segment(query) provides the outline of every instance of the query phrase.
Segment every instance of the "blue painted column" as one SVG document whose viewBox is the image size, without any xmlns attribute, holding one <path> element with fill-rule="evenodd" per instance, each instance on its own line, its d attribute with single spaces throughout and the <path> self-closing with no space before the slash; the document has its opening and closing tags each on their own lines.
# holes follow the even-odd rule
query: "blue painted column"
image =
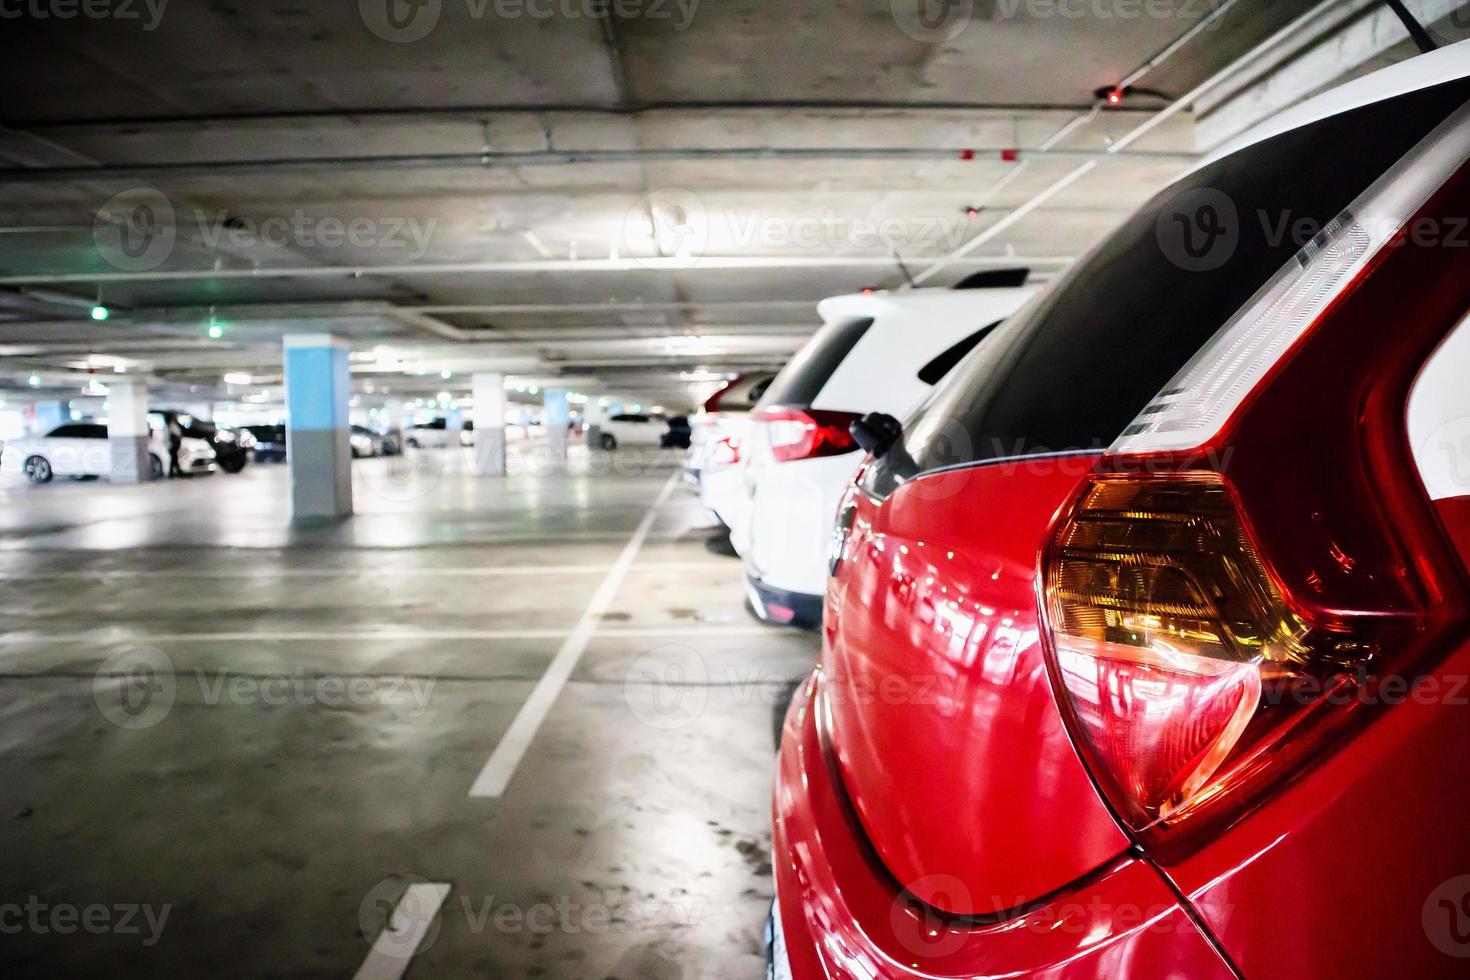
<svg viewBox="0 0 1470 980">
<path fill-rule="evenodd" d="M 562 465 L 566 462 L 569 438 L 570 409 L 566 389 L 546 389 L 543 396 L 544 414 L 544 426 L 547 435 L 549 456 L 555 465 Z"/>
<path fill-rule="evenodd" d="M 30 435 L 44 435 L 68 420 L 68 416 L 65 403 L 58 401 L 38 402 L 33 406 L 34 412 Z"/>
<path fill-rule="evenodd" d="M 352 514 L 352 494 L 349 407 L 351 384 L 347 342 L 326 334 L 303 334 L 284 337 L 288 449 L 293 519 L 340 518 Z"/>
</svg>

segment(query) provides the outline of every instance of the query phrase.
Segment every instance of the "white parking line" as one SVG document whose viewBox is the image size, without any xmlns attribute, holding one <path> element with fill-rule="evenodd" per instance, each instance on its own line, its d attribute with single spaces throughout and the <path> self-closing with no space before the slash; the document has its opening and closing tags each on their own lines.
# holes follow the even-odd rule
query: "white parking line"
<svg viewBox="0 0 1470 980">
<path fill-rule="evenodd" d="M 385 928 L 374 941 L 371 949 L 354 976 L 354 980 L 400 980 L 417 951 L 451 887 L 448 883 L 417 882 L 410 885 L 395 907 Z"/>
<path fill-rule="evenodd" d="M 572 632 L 567 638 L 470 788 L 469 797 L 499 797 L 503 795 L 517 767 L 597 629 L 598 619 L 610 606 L 623 579 L 632 565 L 657 516 L 658 509 L 670 495 L 681 476 L 675 472 L 665 484 L 593 596 Z"/>
</svg>

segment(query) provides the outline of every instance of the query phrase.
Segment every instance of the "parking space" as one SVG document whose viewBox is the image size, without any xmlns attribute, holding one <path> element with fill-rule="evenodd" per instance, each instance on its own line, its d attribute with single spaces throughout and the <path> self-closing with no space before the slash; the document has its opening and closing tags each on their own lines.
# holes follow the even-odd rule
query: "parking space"
<svg viewBox="0 0 1470 980">
<path fill-rule="evenodd" d="M 260 467 L 207 489 L 240 502 L 195 521 L 169 519 L 198 500 L 205 480 L 129 488 L 24 488 L 7 496 L 8 548 L 0 559 L 0 795 L 7 840 L 0 890 L 45 905 L 138 906 L 139 932 L 31 931 L 7 942 L 7 962 L 26 974 L 148 976 L 209 973 L 340 977 L 358 970 L 412 882 L 450 886 L 432 933 L 407 952 L 423 976 L 759 977 L 764 967 L 761 927 L 771 895 L 768 815 L 772 716 L 784 683 L 810 667 L 814 638 L 758 625 L 740 606 L 739 563 L 705 546 L 714 530 L 676 478 L 673 456 L 653 457 L 634 475 L 512 476 L 486 490 L 451 450 L 431 491 L 413 501 L 366 502 L 359 517 L 297 537 L 270 507 L 285 497 L 286 469 Z M 525 743 L 502 796 L 472 796 L 470 790 L 649 514 L 646 535 L 591 622 L 586 642 Z M 89 513 L 67 506 L 87 494 Z"/>
<path fill-rule="evenodd" d="M 1470 741 L 1464 739 L 1470 648 L 1470 0 L 379 0 L 247 3 L 200 0 L 0 0 L 0 934 L 0 977 L 611 980 L 1237 980 L 1461 977 L 1470 954 Z"/>
</svg>

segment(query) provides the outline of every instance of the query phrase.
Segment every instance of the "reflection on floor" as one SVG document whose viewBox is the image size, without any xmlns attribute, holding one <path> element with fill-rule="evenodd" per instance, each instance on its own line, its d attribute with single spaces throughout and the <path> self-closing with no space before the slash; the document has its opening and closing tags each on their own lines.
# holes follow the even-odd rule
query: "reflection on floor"
<svg viewBox="0 0 1470 980">
<path fill-rule="evenodd" d="M 657 506 L 624 576 L 608 575 L 679 465 L 672 453 L 574 455 L 570 476 L 521 451 L 507 479 L 471 477 L 465 453 L 453 450 L 355 464 L 357 516 L 345 522 L 293 528 L 285 518 L 286 468 L 254 465 L 241 474 L 127 488 L 102 482 L 0 487 L 0 815 L 4 836 L 0 903 L 25 921 L 0 954 L 6 976 L 349 976 L 367 961 L 409 967 L 409 976 L 730 978 L 763 976 L 760 931 L 770 896 L 768 819 L 772 713 L 788 682 L 810 667 L 817 639 L 760 626 L 744 611 L 737 561 L 706 546 L 708 519 L 678 485 Z M 581 624 L 592 632 L 528 737 L 502 797 L 470 797 L 470 786 Z M 431 882 L 449 886 L 433 913 Z"/>
</svg>

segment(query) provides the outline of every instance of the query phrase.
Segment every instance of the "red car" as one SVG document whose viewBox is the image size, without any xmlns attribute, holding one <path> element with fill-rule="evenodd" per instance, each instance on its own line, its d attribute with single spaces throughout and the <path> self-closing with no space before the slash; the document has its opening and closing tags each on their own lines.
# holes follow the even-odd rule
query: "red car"
<svg viewBox="0 0 1470 980">
<path fill-rule="evenodd" d="M 770 943 L 776 978 L 1130 977 L 1418 977 L 1470 975 L 1470 302 L 1470 48 L 1463 43 L 1360 79 L 1285 114 L 1167 188 L 971 354 L 943 390 L 903 425 L 871 416 L 853 430 L 871 454 L 836 514 L 821 660 L 786 714 L 774 798 L 776 893 Z"/>
</svg>

